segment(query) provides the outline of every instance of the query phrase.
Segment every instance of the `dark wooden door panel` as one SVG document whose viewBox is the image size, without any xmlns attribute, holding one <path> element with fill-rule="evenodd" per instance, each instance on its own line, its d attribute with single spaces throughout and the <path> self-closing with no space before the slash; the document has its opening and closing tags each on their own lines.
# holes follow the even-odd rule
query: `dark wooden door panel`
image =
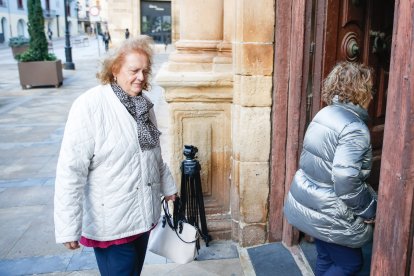
<svg viewBox="0 0 414 276">
<path fill-rule="evenodd" d="M 323 58 L 323 78 L 325 78 L 335 64 L 341 61 L 348 61 L 364 63 L 372 67 L 374 71 L 374 99 L 369 109 L 371 120 L 369 123 L 371 134 L 373 150 L 373 166 L 371 175 L 369 181 L 377 191 L 378 187 L 384 129 L 385 116 L 388 82 L 390 53 L 391 49 L 393 17 L 394 9 L 394 0 L 368 0 L 362 1 L 342 0 L 340 1 L 328 1 L 327 6 L 326 27 Z M 319 91 L 314 91 L 314 93 L 319 93 Z"/>
<path fill-rule="evenodd" d="M 392 35 L 394 8 L 395 0 L 384 0 L 378 1 L 370 0 L 368 2 L 367 27 L 365 31 L 365 39 L 367 42 L 367 52 L 364 59 L 374 70 L 375 74 L 375 80 L 373 89 L 375 93 L 373 102 L 370 106 L 369 111 L 371 121 L 369 125 L 371 131 L 371 135 L 373 151 L 373 168 L 368 182 L 373 186 L 375 190 L 378 190 L 379 179 L 384 131 L 385 115 L 388 85 Z"/>
</svg>

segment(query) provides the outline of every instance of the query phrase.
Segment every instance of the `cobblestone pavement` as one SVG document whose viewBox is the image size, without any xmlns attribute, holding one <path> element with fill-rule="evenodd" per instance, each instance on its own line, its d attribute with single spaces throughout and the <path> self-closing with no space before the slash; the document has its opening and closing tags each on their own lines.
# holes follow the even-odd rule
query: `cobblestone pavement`
<svg viewBox="0 0 414 276">
<path fill-rule="evenodd" d="M 76 251 L 68 251 L 61 245 L 57 245 L 54 240 L 53 215 L 53 200 L 55 169 L 67 114 L 74 99 L 87 89 L 97 84 L 95 76 L 100 58 L 104 56 L 102 43 L 90 37 L 87 45 L 80 44 L 72 46 L 72 56 L 77 70 L 63 70 L 64 82 L 60 88 L 33 88 L 24 90 L 20 87 L 16 61 L 11 57 L 11 50 L 7 47 L 0 47 L 0 201 L 0 275 L 31 275 L 35 274 L 58 275 L 99 275 L 93 252 L 86 247 Z M 249 265 L 240 263 L 238 247 L 230 242 L 212 242 L 211 246 L 200 251 L 199 261 L 184 265 L 178 265 L 156 255 L 148 253 L 142 275 L 243 275 L 243 271 L 251 271 Z M 154 103 L 160 130 L 164 133 L 161 143 L 165 144 L 168 139 L 168 107 L 163 98 L 163 89 L 154 83 L 151 98 Z M 170 49 L 165 50 L 163 46 L 156 49 L 156 55 L 154 61 L 154 75 L 162 63 L 167 60 Z M 55 56 L 65 61 L 63 40 L 53 41 Z M 164 149 L 165 159 L 168 160 L 168 152 Z"/>
</svg>

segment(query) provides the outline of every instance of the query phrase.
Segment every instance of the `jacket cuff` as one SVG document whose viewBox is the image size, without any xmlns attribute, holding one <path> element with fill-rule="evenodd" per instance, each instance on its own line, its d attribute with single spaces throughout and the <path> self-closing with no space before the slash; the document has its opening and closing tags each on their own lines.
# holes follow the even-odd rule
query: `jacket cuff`
<svg viewBox="0 0 414 276">
<path fill-rule="evenodd" d="M 58 237 L 56 235 L 56 243 L 58 244 L 62 244 L 67 242 L 78 241 L 80 240 L 80 237 L 78 236 L 74 236 Z"/>
<path fill-rule="evenodd" d="M 357 213 L 357 215 L 365 219 L 371 219 L 375 218 L 376 215 L 377 201 L 374 197 L 366 209 L 359 213 Z"/>
<path fill-rule="evenodd" d="M 175 185 L 173 185 L 163 191 L 163 195 L 166 196 L 168 196 L 173 195 L 177 193 L 177 189 Z"/>
</svg>

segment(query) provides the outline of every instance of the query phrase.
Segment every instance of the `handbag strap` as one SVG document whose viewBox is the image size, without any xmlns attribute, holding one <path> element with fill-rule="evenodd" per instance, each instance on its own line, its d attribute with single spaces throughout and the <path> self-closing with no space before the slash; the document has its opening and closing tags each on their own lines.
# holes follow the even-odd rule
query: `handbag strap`
<svg viewBox="0 0 414 276">
<path fill-rule="evenodd" d="M 177 231 L 177 228 L 181 228 L 179 230 L 180 234 L 183 230 L 183 223 L 187 223 L 185 221 L 181 220 L 178 221 L 178 227 L 176 227 L 173 225 L 173 221 L 171 215 L 169 211 L 167 201 L 166 203 L 165 198 L 162 199 L 162 204 L 164 212 L 163 225 L 161 226 L 165 227 L 165 224 L 169 224 L 167 225 L 175 232 L 179 239 L 185 243 L 195 243 L 199 238 L 200 233 L 199 235 L 200 229 L 199 231 L 198 227 L 188 224 L 193 227 L 197 230 L 195 240 L 191 241 L 187 241 L 183 240 Z"/>
</svg>

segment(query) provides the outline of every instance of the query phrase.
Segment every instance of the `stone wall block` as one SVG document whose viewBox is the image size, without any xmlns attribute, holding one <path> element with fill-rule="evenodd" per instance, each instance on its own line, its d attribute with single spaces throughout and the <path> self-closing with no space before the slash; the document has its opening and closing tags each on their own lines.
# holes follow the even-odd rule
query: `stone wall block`
<svg viewBox="0 0 414 276">
<path fill-rule="evenodd" d="M 265 223 L 267 219 L 268 209 L 269 181 L 269 162 L 240 162 L 240 220 L 246 223 Z"/>
<path fill-rule="evenodd" d="M 171 118 L 173 144 L 170 163 L 176 165 L 170 168 L 177 183 L 180 183 L 181 177 L 180 165 L 184 157 L 182 152 L 184 145 L 195 145 L 198 149 L 198 159 L 201 166 L 200 174 L 203 192 L 205 199 L 212 204 L 206 205 L 206 210 L 207 214 L 214 214 L 224 212 L 228 212 L 230 208 L 230 184 L 229 180 L 231 163 L 230 159 L 231 155 L 230 126 L 230 103 L 212 103 L 193 102 L 189 103 L 170 103 L 172 119 Z"/>
<path fill-rule="evenodd" d="M 274 0 L 262 0 L 258 1 L 244 0 L 238 0 L 236 4 L 236 26 L 237 26 L 235 34 L 236 34 L 235 40 L 239 42 L 274 42 L 274 29 L 275 15 Z"/>
<path fill-rule="evenodd" d="M 233 148 L 236 152 L 233 154 L 242 162 L 269 162 L 271 132 L 270 119 L 271 107 L 240 107 L 240 117 L 238 122 L 238 126 L 233 127 L 233 143 L 237 144 Z"/>
<path fill-rule="evenodd" d="M 223 40 L 223 0 L 211 0 L 207 1 L 203 0 L 180 0 L 180 35 L 181 39 L 195 40 L 199 39 L 210 40 Z"/>
<path fill-rule="evenodd" d="M 266 236 L 266 228 L 267 228 L 265 224 L 248 224 L 246 225 L 242 225 L 239 229 L 239 242 L 240 246 L 245 247 L 252 246 L 265 243 L 267 239 Z"/>
<path fill-rule="evenodd" d="M 230 205 L 232 217 L 233 219 L 238 221 L 239 220 L 240 210 L 240 192 L 239 188 L 240 178 L 240 162 L 236 160 L 232 159 L 231 183 L 231 192 L 230 199 L 231 203 Z"/>
<path fill-rule="evenodd" d="M 261 106 L 265 106 L 270 107 L 272 104 L 272 98 L 273 78 L 270 76 L 246 76 L 236 75 L 234 78 L 234 95 L 233 102 L 240 105 L 247 107 Z"/>
<path fill-rule="evenodd" d="M 233 241 L 237 241 L 238 243 L 239 239 L 239 222 L 235 220 L 232 220 L 232 232 L 231 237 Z"/>
<path fill-rule="evenodd" d="M 240 121 L 240 117 L 241 107 L 242 106 L 233 104 L 232 107 L 232 118 L 231 116 L 232 122 L 231 126 L 232 140 L 232 158 L 235 160 L 240 161 L 240 145 L 238 142 L 239 133 Z M 236 181 L 236 178 L 233 180 L 231 181 Z"/>
<path fill-rule="evenodd" d="M 273 57 L 274 49 L 272 43 L 264 43 L 260 44 L 254 43 L 235 43 L 234 46 L 236 55 L 235 57 L 234 66 L 235 74 L 246 75 L 253 75 L 272 76 L 273 70 Z"/>
<path fill-rule="evenodd" d="M 168 70 L 172 71 L 173 72 L 203 72 L 208 73 L 212 71 L 213 69 L 213 64 L 209 63 L 187 63 L 181 62 L 179 63 L 172 62 L 168 63 Z"/>
<path fill-rule="evenodd" d="M 234 39 L 234 30 L 235 22 L 236 0 L 224 0 L 223 7 L 224 16 L 223 21 L 223 40 L 229 42 L 233 41 Z"/>
</svg>

